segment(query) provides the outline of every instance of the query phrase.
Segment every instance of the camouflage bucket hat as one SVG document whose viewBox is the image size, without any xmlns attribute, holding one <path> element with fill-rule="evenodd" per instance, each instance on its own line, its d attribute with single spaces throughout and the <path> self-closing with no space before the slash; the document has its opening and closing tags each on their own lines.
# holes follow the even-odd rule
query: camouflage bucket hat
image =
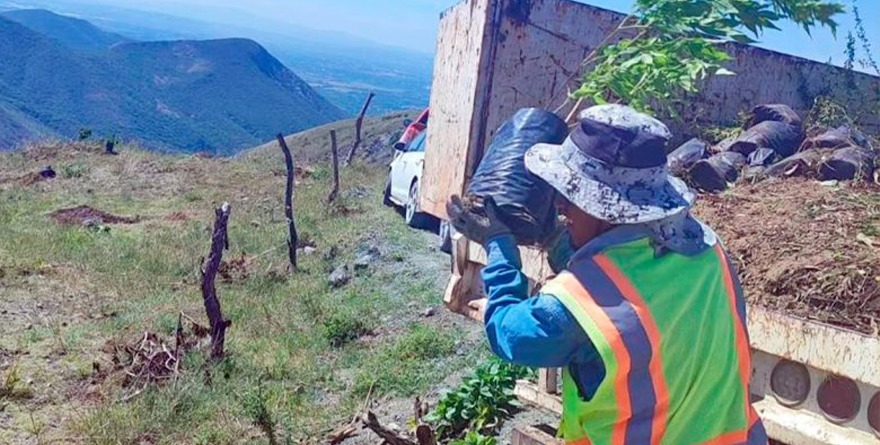
<svg viewBox="0 0 880 445">
<path fill-rule="evenodd" d="M 574 204 L 589 214 L 614 224 L 637 224 L 660 220 L 687 210 L 693 205 L 695 195 L 683 181 L 670 175 L 666 165 L 666 145 L 671 136 L 667 127 L 660 121 L 627 107 L 618 105 L 602 105 L 587 109 L 580 116 L 580 122 L 563 144 L 537 144 L 526 153 L 525 162 L 528 170 L 544 180 Z"/>
</svg>

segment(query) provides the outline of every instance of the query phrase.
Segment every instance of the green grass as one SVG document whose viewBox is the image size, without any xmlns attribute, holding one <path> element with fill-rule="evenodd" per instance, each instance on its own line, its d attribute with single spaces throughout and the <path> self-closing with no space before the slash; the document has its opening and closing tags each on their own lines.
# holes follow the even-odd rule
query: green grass
<svg viewBox="0 0 880 445">
<path fill-rule="evenodd" d="M 91 443 L 224 444 L 269 443 L 269 430 L 280 444 L 287 440 L 317 442 L 360 409 L 366 397 L 409 397 L 429 390 L 457 371 L 471 367 L 486 354 L 479 342 L 465 340 L 454 326 L 418 316 L 422 307 L 441 304 L 439 283 L 447 271 L 445 256 L 430 252 L 425 236 L 406 227 L 398 214 L 381 206 L 382 169 L 357 164 L 342 172 L 343 190 L 362 186 L 370 191 L 368 198 L 343 200 L 348 213 L 336 210 L 322 202 L 330 187 L 326 175 L 315 175 L 300 182 L 295 195 L 298 232 L 316 242 L 318 253 L 300 256 L 300 273 L 286 270 L 285 225 L 281 206 L 284 180 L 265 169 L 265 159 L 209 160 L 145 153 L 124 147 L 120 157 L 55 149 L 88 174 L 62 175 L 58 179 L 27 188 L 0 186 L 0 269 L 7 271 L 0 284 L 13 291 L 0 297 L 0 304 L 33 307 L 34 302 L 45 304 L 0 341 L 0 348 L 25 350 L 16 372 L 42 402 L 12 401 L 10 430 L 0 432 L 0 442 L 32 433 L 32 415 L 41 424 L 40 439 Z M 199 266 L 208 249 L 213 206 L 225 200 L 232 204 L 227 259 L 244 255 L 248 260 L 247 279 L 217 285 L 225 316 L 233 322 L 227 334 L 227 359 L 205 372 L 203 352 L 193 352 L 184 359 L 184 372 L 173 382 L 149 389 L 125 404 L 116 401 L 132 390 L 119 387 L 120 378 L 108 378 L 97 385 L 98 398 L 77 396 L 87 388 L 93 361 L 105 369 L 112 368 L 104 345 L 135 342 L 146 330 L 171 338 L 180 310 L 206 323 L 199 288 Z M 79 226 L 59 226 L 48 215 L 55 209 L 87 204 L 115 215 L 139 215 L 145 219 L 134 225 L 112 225 L 106 233 Z M 337 265 L 353 261 L 359 248 L 378 243 L 383 256 L 365 272 L 357 272 L 348 287 L 333 290 L 327 282 L 327 272 Z M 42 163 L 19 153 L 0 155 L 0 172 L 33 170 Z M 335 259 L 325 255 L 333 246 L 339 253 Z M 168 219 L 179 212 L 189 217 Z"/>
</svg>

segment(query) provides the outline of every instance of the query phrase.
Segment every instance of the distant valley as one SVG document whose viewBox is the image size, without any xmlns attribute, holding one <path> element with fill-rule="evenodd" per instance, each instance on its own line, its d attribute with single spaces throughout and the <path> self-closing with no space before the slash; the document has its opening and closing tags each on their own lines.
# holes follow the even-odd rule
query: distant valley
<svg viewBox="0 0 880 445">
<path fill-rule="evenodd" d="M 345 117 L 347 113 L 330 103 L 256 42 L 247 39 L 189 40 L 158 42 L 141 42 L 99 29 L 88 22 L 39 10 L 21 10 L 0 13 L 0 56 L 5 61 L 0 67 L 0 148 L 9 148 L 28 140 L 49 137 L 72 138 L 82 127 L 102 136 L 114 135 L 139 141 L 146 146 L 163 149 L 228 154 L 265 142 L 278 132 L 296 132 Z"/>
<path fill-rule="evenodd" d="M 140 41 L 217 39 L 235 37 L 249 38 L 258 42 L 323 96 L 351 116 L 358 112 L 368 91 L 376 92 L 377 96 L 370 108 L 370 114 L 379 115 L 398 110 L 422 108 L 428 104 L 433 66 L 433 55 L 379 44 L 354 38 L 349 35 L 315 30 L 257 20 L 241 20 L 241 24 L 217 23 L 172 15 L 111 6 L 90 4 L 88 0 L 0 0 L 0 10 L 25 7 L 49 9 L 59 13 L 85 19 L 103 29 Z M 400 35 L 402 41 L 408 36 Z"/>
</svg>

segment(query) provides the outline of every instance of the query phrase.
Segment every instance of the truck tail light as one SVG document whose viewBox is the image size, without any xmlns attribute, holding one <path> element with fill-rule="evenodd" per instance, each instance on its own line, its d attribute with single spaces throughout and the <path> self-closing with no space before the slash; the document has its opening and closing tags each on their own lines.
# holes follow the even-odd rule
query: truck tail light
<svg viewBox="0 0 880 445">
<path fill-rule="evenodd" d="M 868 409 L 868 422 L 870 426 L 877 435 L 880 436 L 880 391 L 874 395 L 869 404 Z"/>
<path fill-rule="evenodd" d="M 821 410 L 830 421 L 841 424 L 852 420 L 857 414 L 861 406 L 861 397 L 857 386 L 854 381 L 847 378 L 836 376 L 830 376 L 819 386 L 817 394 L 817 399 Z"/>
<path fill-rule="evenodd" d="M 808 397 L 811 387 L 810 375 L 808 369 L 803 364 L 787 360 L 780 360 L 772 370 L 770 381 L 771 389 L 780 404 L 789 407 L 794 407 L 803 403 Z"/>
</svg>

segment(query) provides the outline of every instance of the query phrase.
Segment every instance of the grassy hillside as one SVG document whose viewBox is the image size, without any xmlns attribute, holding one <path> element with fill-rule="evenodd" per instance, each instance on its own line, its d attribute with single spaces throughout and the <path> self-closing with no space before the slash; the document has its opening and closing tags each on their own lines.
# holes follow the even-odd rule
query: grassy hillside
<svg viewBox="0 0 880 445">
<path fill-rule="evenodd" d="M 411 412 L 412 396 L 423 395 L 485 355 L 479 329 L 442 310 L 427 318 L 422 315 L 427 307 L 439 308 L 441 291 L 448 273 L 448 257 L 432 250 L 433 235 L 408 229 L 395 211 L 380 206 L 384 169 L 358 163 L 342 172 L 343 192 L 339 205 L 325 205 L 330 175 L 324 163 L 309 164 L 298 180 L 296 199 L 297 224 L 302 238 L 317 250 L 301 256 L 301 273 L 287 272 L 282 202 L 284 175 L 279 153 L 263 150 L 235 159 L 208 159 L 179 155 L 162 155 L 123 146 L 121 156 L 102 155 L 98 146 L 45 144 L 0 156 L 0 290 L 0 443 L 189 444 L 268 443 L 266 424 L 280 442 L 325 443 L 327 434 L 348 421 L 369 397 L 404 413 Z M 228 359 L 206 373 L 203 349 L 193 350 L 184 357 L 180 374 L 155 387 L 126 383 L 125 368 L 113 362 L 122 350 L 154 334 L 171 346 L 180 311 L 206 324 L 199 288 L 198 264 L 207 253 L 214 206 L 228 200 L 232 207 L 226 277 L 217 283 L 225 315 L 233 322 L 227 334 Z M 78 223 L 73 216 L 55 217 L 56 211 L 82 205 L 137 221 L 131 224 Z M 328 272 L 378 248 L 379 256 L 355 271 L 349 285 L 334 289 L 328 282 Z M 49 163 L 59 172 L 56 179 L 38 182 L 31 174 Z M 403 425 L 407 419 L 390 419 Z"/>
<path fill-rule="evenodd" d="M 5 61 L 0 67 L 0 108 L 12 111 L 3 114 L 18 116 L 14 121 L 0 123 L 0 129 L 9 128 L 9 132 L 0 133 L 0 147 L 7 148 L 30 138 L 44 135 L 25 131 L 37 122 L 60 138 L 73 138 L 80 128 L 89 128 L 102 137 L 114 134 L 126 139 L 137 140 L 149 147 L 227 154 L 269 140 L 277 132 L 292 133 L 343 118 L 344 113 L 320 96 L 257 43 L 243 38 L 208 41 L 136 42 L 117 44 L 102 52 L 74 52 L 60 40 L 0 17 L 0 55 Z M 56 15 L 56 21 L 75 20 Z"/>
<path fill-rule="evenodd" d="M 285 140 L 289 146 L 296 151 L 298 162 L 302 161 L 308 164 L 327 164 L 330 159 L 330 143 L 329 132 L 333 129 L 337 134 L 337 144 L 340 158 L 344 159 L 356 139 L 354 118 L 336 122 L 286 136 Z M 363 158 L 369 163 L 379 166 L 387 165 L 394 157 L 392 145 L 398 139 L 404 128 L 403 124 L 406 119 L 415 120 L 421 111 L 397 111 L 383 116 L 367 117 L 364 122 L 362 133 L 362 143 L 357 153 L 359 158 Z M 245 159 L 257 162 L 268 159 L 272 162 L 282 162 L 277 141 L 273 140 L 261 146 L 242 152 L 238 156 Z"/>
<path fill-rule="evenodd" d="M 24 9 L 4 12 L 0 13 L 0 17 L 19 23 L 28 28 L 49 37 L 70 48 L 88 51 L 103 51 L 113 45 L 130 40 L 120 35 L 104 31 L 84 20 L 59 15 L 46 10 L 36 9 Z"/>
<path fill-rule="evenodd" d="M 400 110 L 427 107 L 432 74 L 433 54 L 409 51 L 361 40 L 348 34 L 327 32 L 293 26 L 289 24 L 262 20 L 240 20 L 238 25 L 213 23 L 188 16 L 173 15 L 175 10 L 158 13 L 102 4 L 93 5 L 62 0 L 39 0 L 39 6 L 64 14 L 83 18 L 103 29 L 142 41 L 169 40 L 219 39 L 233 37 L 246 37 L 259 42 L 333 104 L 342 108 L 350 115 L 356 115 L 369 91 L 378 93 L 371 107 L 370 114 L 381 115 Z M 0 7 L 19 8 L 22 3 L 17 0 L 0 0 Z"/>
</svg>

